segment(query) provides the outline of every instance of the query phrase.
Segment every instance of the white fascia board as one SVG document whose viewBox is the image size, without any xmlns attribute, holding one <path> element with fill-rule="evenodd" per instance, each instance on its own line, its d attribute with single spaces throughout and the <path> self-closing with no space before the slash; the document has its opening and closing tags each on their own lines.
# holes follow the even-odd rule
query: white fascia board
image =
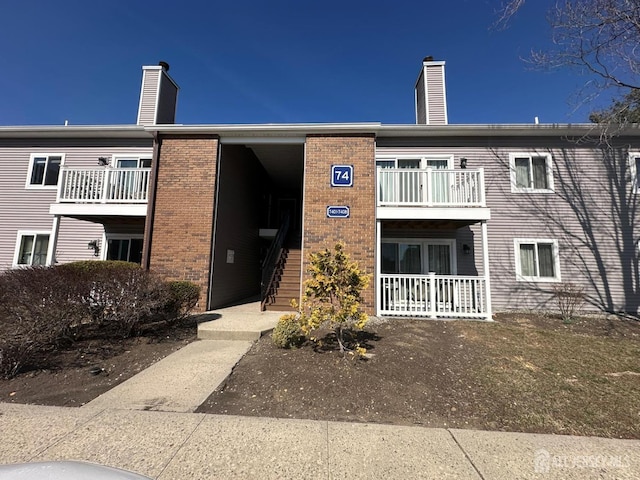
<svg viewBox="0 0 640 480">
<path fill-rule="evenodd" d="M 50 205 L 49 213 L 53 215 L 68 216 L 129 216 L 144 217 L 147 213 L 147 204 L 99 204 L 101 203 L 92 204 L 55 203 Z"/>
<path fill-rule="evenodd" d="M 214 134 L 231 136 L 258 137 L 265 136 L 292 137 L 310 134 L 329 134 L 368 133 L 375 134 L 380 130 L 381 123 L 345 123 L 327 124 L 301 123 L 299 124 L 230 124 L 208 125 L 185 125 L 181 124 L 163 125 L 150 125 L 144 128 L 148 131 L 164 134 Z"/>
<path fill-rule="evenodd" d="M 489 220 L 491 216 L 490 213 L 490 208 L 484 207 L 468 207 L 462 208 L 448 207 L 444 208 L 440 207 L 376 207 L 376 218 L 379 220 L 459 220 L 464 221 L 469 220 L 476 221 Z"/>
<path fill-rule="evenodd" d="M 303 135 L 294 137 L 272 137 L 243 137 L 222 135 L 220 138 L 220 144 L 253 144 L 251 145 L 260 144 L 304 144 L 307 138 Z"/>
<path fill-rule="evenodd" d="M 605 130 L 602 126 L 591 124 L 459 124 L 435 125 L 418 125 L 409 124 L 405 125 L 382 125 L 376 134 L 381 137 L 449 137 L 472 136 L 527 136 L 532 137 L 541 136 L 600 136 Z M 640 136 L 640 124 L 635 124 L 616 131 L 618 136 Z"/>
<path fill-rule="evenodd" d="M 102 126 L 94 125 L 72 126 L 54 125 L 56 126 L 0 126 L 0 138 L 69 138 L 73 137 L 78 138 L 135 138 L 152 139 L 152 135 L 141 126 L 135 125 L 106 125 Z"/>
</svg>

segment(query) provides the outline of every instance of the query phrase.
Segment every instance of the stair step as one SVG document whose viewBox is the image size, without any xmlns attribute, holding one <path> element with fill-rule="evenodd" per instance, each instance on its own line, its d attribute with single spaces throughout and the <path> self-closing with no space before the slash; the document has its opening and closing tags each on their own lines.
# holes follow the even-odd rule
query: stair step
<svg viewBox="0 0 640 480">
<path fill-rule="evenodd" d="M 265 306 L 265 310 L 270 311 L 276 311 L 291 312 L 296 311 L 294 308 L 289 305 L 270 304 Z"/>
</svg>

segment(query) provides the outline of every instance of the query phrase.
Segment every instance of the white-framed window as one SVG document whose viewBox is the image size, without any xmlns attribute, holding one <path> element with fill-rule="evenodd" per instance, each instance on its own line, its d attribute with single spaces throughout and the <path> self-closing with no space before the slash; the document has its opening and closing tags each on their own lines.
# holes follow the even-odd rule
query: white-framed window
<svg viewBox="0 0 640 480">
<path fill-rule="evenodd" d="M 453 169 L 453 155 L 442 155 L 414 156 L 410 155 L 404 156 L 387 156 L 383 155 L 376 157 L 376 166 L 383 169 L 388 168 L 413 169 L 424 169 L 428 168 L 439 169 Z"/>
<path fill-rule="evenodd" d="M 630 152 L 629 155 L 629 164 L 630 168 L 632 185 L 635 192 L 640 193 L 640 152 Z"/>
<path fill-rule="evenodd" d="M 152 160 L 149 155 L 117 155 L 112 158 L 112 166 L 119 168 L 150 168 Z"/>
<path fill-rule="evenodd" d="M 102 243 L 106 246 L 103 253 L 103 260 L 117 260 L 137 263 L 141 263 L 143 242 L 143 235 L 131 234 L 107 234 L 105 237 L 107 241 Z"/>
<path fill-rule="evenodd" d="M 64 163 L 64 154 L 31 154 L 29 168 L 26 183 L 26 188 L 46 188 L 53 189 L 57 188 L 58 181 L 61 167 Z"/>
<path fill-rule="evenodd" d="M 457 270 L 456 247 L 456 239 L 402 239 L 386 238 L 381 240 L 381 274 L 425 274 L 433 272 L 439 275 L 455 275 Z"/>
<path fill-rule="evenodd" d="M 554 186 L 552 160 L 551 154 L 547 153 L 510 153 L 509 158 L 510 163 L 511 191 L 514 193 L 521 193 L 525 192 L 536 193 L 550 193 L 554 191 Z"/>
<path fill-rule="evenodd" d="M 48 250 L 51 231 L 18 231 L 13 264 L 15 266 L 30 266 L 49 265 Z"/>
<path fill-rule="evenodd" d="M 520 239 L 516 238 L 514 242 L 516 273 L 516 280 L 521 281 L 544 282 L 557 282 L 561 280 L 560 271 L 558 244 L 557 240 L 551 239 Z"/>
</svg>

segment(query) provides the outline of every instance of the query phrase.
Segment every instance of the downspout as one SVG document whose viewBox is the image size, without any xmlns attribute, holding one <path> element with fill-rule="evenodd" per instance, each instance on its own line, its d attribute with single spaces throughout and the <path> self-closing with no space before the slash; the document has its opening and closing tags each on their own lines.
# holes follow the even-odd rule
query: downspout
<svg viewBox="0 0 640 480">
<path fill-rule="evenodd" d="M 155 201 L 157 189 L 157 183 L 159 164 L 159 158 L 161 143 L 158 132 L 153 132 L 153 139 L 152 166 L 151 168 L 149 184 L 148 201 L 143 242 L 142 263 L 142 267 L 146 270 L 150 270 L 151 249 L 152 243 L 155 207 Z"/>
</svg>

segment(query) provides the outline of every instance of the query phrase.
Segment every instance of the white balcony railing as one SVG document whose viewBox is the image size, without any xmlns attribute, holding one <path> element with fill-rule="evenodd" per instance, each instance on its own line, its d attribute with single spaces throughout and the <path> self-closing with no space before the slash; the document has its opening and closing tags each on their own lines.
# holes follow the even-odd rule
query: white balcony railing
<svg viewBox="0 0 640 480">
<path fill-rule="evenodd" d="M 393 316 L 421 316 L 433 318 L 489 318 L 485 278 L 481 277 L 467 276 L 445 276 L 432 274 L 424 275 L 390 274 L 381 274 L 380 279 L 380 303 L 379 314 Z"/>
<path fill-rule="evenodd" d="M 57 203 L 121 203 L 138 204 L 147 202 L 150 168 L 97 168 L 79 169 L 62 167 L 57 196 Z"/>
<path fill-rule="evenodd" d="M 462 169 L 449 170 L 441 169 L 382 169 L 377 169 L 378 186 L 377 193 L 378 197 L 377 202 L 378 206 L 423 206 L 446 207 L 485 207 L 484 178 L 483 169 L 472 170 Z"/>
</svg>

